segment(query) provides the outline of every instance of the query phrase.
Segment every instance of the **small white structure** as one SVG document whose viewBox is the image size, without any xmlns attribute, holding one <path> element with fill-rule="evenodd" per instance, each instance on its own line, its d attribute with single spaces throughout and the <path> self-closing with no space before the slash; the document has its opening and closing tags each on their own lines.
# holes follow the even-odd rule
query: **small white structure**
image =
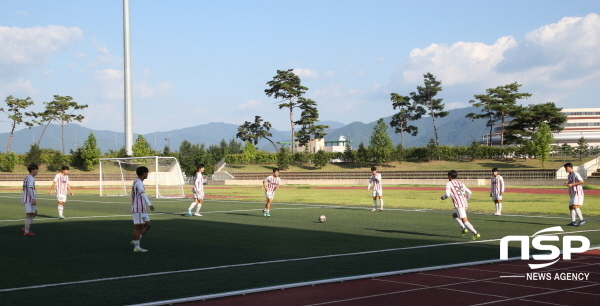
<svg viewBox="0 0 600 306">
<path fill-rule="evenodd" d="M 320 150 L 327 152 L 345 152 L 346 143 L 350 143 L 353 141 L 347 140 L 345 136 L 340 136 L 337 141 L 326 141 L 322 138 L 316 139 L 311 139 L 308 144 L 308 152 L 312 153 L 316 153 Z M 299 146 L 295 142 L 294 152 L 305 152 L 307 148 L 304 146 Z M 278 144 L 283 145 L 290 145 L 292 142 L 277 142 Z"/>
</svg>

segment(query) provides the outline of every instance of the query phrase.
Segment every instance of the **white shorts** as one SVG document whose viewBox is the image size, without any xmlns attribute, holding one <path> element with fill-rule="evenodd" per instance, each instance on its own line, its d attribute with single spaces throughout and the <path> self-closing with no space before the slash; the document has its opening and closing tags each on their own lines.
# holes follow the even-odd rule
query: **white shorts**
<svg viewBox="0 0 600 306">
<path fill-rule="evenodd" d="M 456 210 L 453 212 L 457 214 L 459 218 L 467 218 L 466 208 L 455 207 L 455 209 Z"/>
<path fill-rule="evenodd" d="M 584 201 L 584 195 L 579 195 L 581 196 L 576 196 L 570 197 L 569 206 L 576 205 L 583 205 Z"/>
<path fill-rule="evenodd" d="M 35 205 L 33 205 L 30 203 L 25 203 L 25 213 L 29 214 L 30 213 L 37 213 L 37 209 Z"/>
<path fill-rule="evenodd" d="M 502 200 L 502 195 L 496 194 L 492 194 L 492 200 Z"/>
<path fill-rule="evenodd" d="M 147 213 L 132 213 L 133 221 L 134 224 L 137 225 L 143 224 L 146 222 L 150 221 L 150 218 Z"/>
<path fill-rule="evenodd" d="M 382 196 L 382 190 L 373 190 L 372 192 L 372 196 L 374 197 L 378 196 Z"/>
<path fill-rule="evenodd" d="M 67 195 L 66 194 L 62 195 L 57 194 L 56 197 L 57 195 L 57 201 L 60 202 L 66 202 Z"/>
<path fill-rule="evenodd" d="M 194 199 L 203 200 L 204 196 L 204 192 L 200 192 L 198 193 L 194 193 L 193 196 Z"/>
<path fill-rule="evenodd" d="M 268 199 L 273 199 L 275 194 L 275 191 L 270 192 L 266 191 L 265 192 L 265 197 Z"/>
</svg>

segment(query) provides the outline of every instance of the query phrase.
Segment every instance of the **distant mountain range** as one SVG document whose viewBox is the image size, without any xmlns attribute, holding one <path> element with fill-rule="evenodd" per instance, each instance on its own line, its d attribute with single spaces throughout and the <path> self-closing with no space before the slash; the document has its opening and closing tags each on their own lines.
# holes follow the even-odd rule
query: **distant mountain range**
<svg viewBox="0 0 600 306">
<path fill-rule="evenodd" d="M 183 140 L 187 140 L 193 143 L 203 143 L 207 146 L 219 143 L 222 139 L 229 140 L 235 137 L 238 125 L 233 124 L 212 122 L 203 125 L 164 132 L 149 133 L 143 135 L 154 149 L 160 151 L 168 144 L 172 150 L 176 151 Z M 453 109 L 446 118 L 436 118 L 438 133 L 441 145 L 468 145 L 474 140 L 487 133 L 486 120 L 474 120 L 466 119 L 465 115 L 472 112 L 479 112 L 476 108 L 471 107 L 459 109 Z M 66 152 L 81 146 L 91 131 L 96 136 L 98 145 L 103 152 L 120 149 L 124 144 L 124 137 L 122 132 L 118 132 L 106 130 L 93 130 L 77 124 L 67 124 L 65 128 L 65 148 Z M 319 123 L 331 126 L 327 132 L 326 141 L 338 140 L 340 136 L 349 137 L 355 149 L 361 142 L 368 145 L 372 130 L 376 122 L 365 123 L 359 122 L 354 122 L 347 125 L 336 121 L 323 121 Z M 412 123 L 420 129 L 417 136 L 404 135 L 404 147 L 425 146 L 434 135 L 431 117 L 424 117 Z M 27 152 L 31 144 L 38 141 L 44 127 L 37 126 L 30 129 L 25 128 L 15 132 L 11 150 L 21 154 Z M 42 140 L 41 147 L 61 150 L 61 129 L 59 125 L 51 124 L 47 129 Z M 271 129 L 273 142 L 290 141 L 290 132 Z M 392 116 L 383 118 L 388 125 L 388 133 L 395 144 L 400 143 L 400 135 L 395 133 L 389 125 Z M 8 139 L 10 133 L 0 133 L 0 151 L 5 151 Z M 274 151 L 273 147 L 267 140 L 261 140 L 258 145 L 261 150 Z M 134 139 L 138 137 L 136 133 Z"/>
</svg>

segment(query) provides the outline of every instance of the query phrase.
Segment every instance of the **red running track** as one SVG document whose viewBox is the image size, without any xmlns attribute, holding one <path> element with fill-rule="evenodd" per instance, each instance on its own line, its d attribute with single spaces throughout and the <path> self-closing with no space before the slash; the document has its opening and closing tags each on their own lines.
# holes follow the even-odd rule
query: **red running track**
<svg viewBox="0 0 600 306">
<path fill-rule="evenodd" d="M 563 260 L 547 268 L 532 271 L 527 265 L 527 261 L 515 261 L 424 272 L 327 284 L 264 292 L 182 304 L 191 306 L 260 305 L 400 305 L 408 306 L 413 305 L 488 305 L 497 306 L 520 305 L 528 306 L 559 305 L 600 305 L 600 249 L 582 254 L 574 255 L 572 260 L 568 261 Z M 531 272 L 550 273 L 553 277 L 562 273 L 589 273 L 587 280 L 534 280 L 525 278 L 526 274 Z"/>
</svg>

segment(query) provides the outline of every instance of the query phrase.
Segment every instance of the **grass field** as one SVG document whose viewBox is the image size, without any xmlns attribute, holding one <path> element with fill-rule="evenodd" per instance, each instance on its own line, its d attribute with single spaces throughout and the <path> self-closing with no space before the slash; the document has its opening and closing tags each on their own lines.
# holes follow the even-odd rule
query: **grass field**
<svg viewBox="0 0 600 306">
<path fill-rule="evenodd" d="M 438 200 L 440 191 L 411 192 L 386 190 L 386 212 L 371 212 L 367 192 L 351 190 L 339 193 L 324 189 L 279 189 L 271 218 L 262 217 L 262 202 L 253 202 L 255 193 L 262 194 L 259 189 L 237 188 L 246 198 L 239 200 L 207 200 L 202 210 L 204 217 L 184 217 L 184 213 L 190 203 L 189 199 L 167 200 L 152 200 L 157 210 L 151 215 L 153 227 L 142 240 L 142 247 L 149 249 L 149 253 L 134 253 L 130 244 L 132 227 L 128 197 L 70 196 L 65 212 L 68 220 L 56 220 L 55 196 L 39 195 L 38 207 L 39 215 L 32 226 L 36 236 L 21 236 L 23 212 L 19 194 L 0 194 L 0 276 L 0 300 L 5 305 L 21 304 L 25 296 L 28 304 L 86 305 L 123 305 L 307 281 L 499 258 L 499 239 L 507 235 L 528 235 L 545 228 L 568 223 L 564 202 L 566 197 L 531 195 L 520 206 L 536 206 L 555 207 L 556 213 L 531 213 L 522 208 L 514 210 L 523 214 L 498 217 L 474 211 L 491 211 L 490 198 L 473 198 L 469 219 L 482 235 L 481 241 L 473 242 L 467 237 L 461 237 L 457 226 L 450 216 L 451 202 Z M 566 232 L 579 231 L 595 245 L 600 244 L 600 221 L 589 217 L 585 227 L 562 227 Z M 347 205 L 336 205 L 333 200 L 339 197 L 355 198 Z M 593 206 L 585 206 L 584 215 L 591 217 Z M 316 218 L 324 213 L 328 221 L 320 224 Z M 598 202 L 598 196 L 586 198 L 587 203 Z M 519 256 L 519 250 L 512 247 L 510 256 Z M 399 198 L 399 205 L 392 209 L 394 196 Z"/>
</svg>

